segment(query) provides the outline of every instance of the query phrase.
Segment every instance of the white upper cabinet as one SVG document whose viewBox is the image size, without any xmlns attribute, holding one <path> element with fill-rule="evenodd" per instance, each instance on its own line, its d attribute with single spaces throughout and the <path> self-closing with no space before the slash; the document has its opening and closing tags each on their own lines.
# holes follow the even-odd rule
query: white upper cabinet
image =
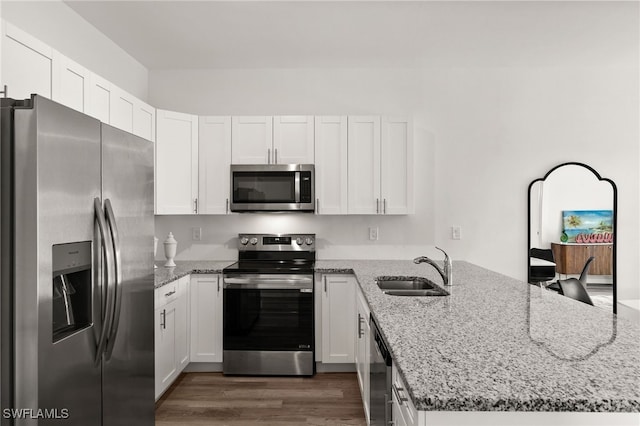
<svg viewBox="0 0 640 426">
<path fill-rule="evenodd" d="M 90 71 L 56 51 L 53 51 L 53 85 L 52 92 L 53 100 L 83 113 L 87 113 L 89 104 L 89 94 L 91 75 Z"/>
<path fill-rule="evenodd" d="M 272 163 L 274 153 L 272 151 L 273 140 L 272 125 L 272 116 L 241 116 L 232 118 L 232 164 L 268 164 Z"/>
<path fill-rule="evenodd" d="M 162 110 L 157 110 L 156 115 L 157 124 L 156 143 L 156 214 L 195 214 L 198 210 L 198 116 Z"/>
<path fill-rule="evenodd" d="M 149 105 L 137 99 L 134 104 L 133 119 L 133 133 L 138 136 L 146 139 L 155 142 L 156 124 L 156 109 Z"/>
<path fill-rule="evenodd" d="M 112 85 L 110 105 L 110 124 L 115 127 L 133 134 L 134 126 L 134 110 L 137 99 L 123 90 L 116 86 Z"/>
<path fill-rule="evenodd" d="M 231 117 L 225 116 L 199 117 L 199 209 L 198 214 L 227 214 L 229 210 L 230 176 L 230 168 L 232 151 L 231 132 Z"/>
<path fill-rule="evenodd" d="M 348 210 L 347 181 L 348 171 L 347 116 L 316 116 L 315 121 L 315 176 L 316 214 L 347 214 Z"/>
<path fill-rule="evenodd" d="M 90 82 L 89 93 L 88 95 L 89 99 L 88 109 L 87 113 L 95 118 L 96 118 L 104 123 L 111 124 L 111 114 L 112 110 L 111 106 L 112 92 L 112 84 L 108 81 L 95 74 L 92 74 Z"/>
<path fill-rule="evenodd" d="M 381 152 L 381 188 L 382 214 L 407 214 L 413 212 L 413 128 L 410 120 L 406 117 L 382 117 Z"/>
<path fill-rule="evenodd" d="M 348 116 L 348 214 L 380 214 L 380 116 Z"/>
<path fill-rule="evenodd" d="M 412 213 L 413 207 L 413 133 L 411 121 L 405 117 L 379 117 L 375 116 L 357 117 L 349 117 L 348 125 L 348 214 L 405 214 Z"/>
<path fill-rule="evenodd" d="M 53 82 L 53 50 L 49 46 L 7 22 L 3 22 L 1 62 L 2 69 L 1 73 L 3 79 L 2 84 L 7 86 L 7 96 L 16 99 L 27 99 L 33 94 L 38 94 L 51 99 Z"/>
<path fill-rule="evenodd" d="M 275 116 L 273 119 L 273 153 L 272 164 L 314 164 L 314 116 Z"/>
</svg>

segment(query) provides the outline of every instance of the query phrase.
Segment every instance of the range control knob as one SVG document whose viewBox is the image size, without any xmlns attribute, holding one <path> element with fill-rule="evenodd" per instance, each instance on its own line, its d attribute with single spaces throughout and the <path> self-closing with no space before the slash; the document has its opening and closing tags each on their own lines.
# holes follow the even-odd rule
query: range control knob
<svg viewBox="0 0 640 426">
<path fill-rule="evenodd" d="M 307 237 L 305 241 L 307 245 L 311 245 L 313 243 L 313 239 L 311 237 Z"/>
<path fill-rule="evenodd" d="M 247 244 L 249 241 L 250 240 L 246 237 L 241 237 L 240 242 L 243 245 L 247 245 Z"/>
<path fill-rule="evenodd" d="M 252 238 L 251 238 L 250 242 L 252 245 L 256 245 L 258 243 L 258 239 L 254 237 Z"/>
<path fill-rule="evenodd" d="M 295 238 L 297 239 L 295 240 L 297 245 L 302 245 L 304 241 L 303 240 L 301 237 L 297 237 L 299 238 Z"/>
</svg>

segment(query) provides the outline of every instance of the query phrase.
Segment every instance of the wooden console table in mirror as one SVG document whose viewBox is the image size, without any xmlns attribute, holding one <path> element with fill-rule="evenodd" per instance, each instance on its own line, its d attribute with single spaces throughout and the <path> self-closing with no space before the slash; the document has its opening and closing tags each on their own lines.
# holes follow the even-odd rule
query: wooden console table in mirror
<svg viewBox="0 0 640 426">
<path fill-rule="evenodd" d="M 551 243 L 551 246 L 556 264 L 556 272 L 562 274 L 580 274 L 588 258 L 592 256 L 595 258 L 590 266 L 589 275 L 612 275 L 613 271 L 612 265 L 613 255 L 613 244 L 573 244 Z"/>
</svg>

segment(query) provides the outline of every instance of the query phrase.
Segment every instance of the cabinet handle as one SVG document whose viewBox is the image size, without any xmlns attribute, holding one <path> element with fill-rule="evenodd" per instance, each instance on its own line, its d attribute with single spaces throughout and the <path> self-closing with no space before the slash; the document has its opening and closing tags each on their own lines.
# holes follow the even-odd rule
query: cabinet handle
<svg viewBox="0 0 640 426">
<path fill-rule="evenodd" d="M 278 155 L 278 151 L 276 147 L 274 150 L 274 164 L 278 164 L 278 158 L 277 160 Z"/>
<path fill-rule="evenodd" d="M 383 214 L 386 214 L 386 199 L 387 198 L 383 199 Z"/>
<path fill-rule="evenodd" d="M 161 313 L 161 322 L 160 327 L 161 325 L 162 329 L 166 329 L 166 311 L 164 308 L 163 311 Z"/>
<path fill-rule="evenodd" d="M 176 290 L 172 290 L 174 291 L 171 291 L 165 294 L 165 297 L 168 297 L 176 293 Z"/>
<path fill-rule="evenodd" d="M 228 214 L 229 212 L 229 200 L 227 197 L 226 202 L 226 208 L 225 213 Z"/>
<path fill-rule="evenodd" d="M 217 291 L 219 294 L 220 290 L 220 276 L 217 276 Z"/>
<path fill-rule="evenodd" d="M 194 213 L 198 214 L 198 200 L 196 197 L 194 200 Z"/>
<path fill-rule="evenodd" d="M 319 198 L 317 198 L 316 201 L 316 213 L 320 214 L 319 213 Z"/>
<path fill-rule="evenodd" d="M 327 291 L 327 287 L 326 276 L 323 276 L 324 290 L 325 294 Z"/>
<path fill-rule="evenodd" d="M 267 164 L 271 164 L 271 150 L 269 147 L 268 150 Z"/>
<path fill-rule="evenodd" d="M 409 400 L 405 397 L 400 395 L 400 392 L 404 393 L 404 389 L 403 388 L 399 388 L 394 384 L 393 383 L 392 388 L 394 393 L 400 404 L 401 405 L 405 405 L 403 404 Z"/>
<path fill-rule="evenodd" d="M 376 198 L 376 214 L 379 214 L 380 213 L 379 208 L 379 200 L 380 199 Z"/>
<path fill-rule="evenodd" d="M 362 338 L 363 337 L 362 328 L 362 317 L 358 312 L 358 338 Z"/>
</svg>

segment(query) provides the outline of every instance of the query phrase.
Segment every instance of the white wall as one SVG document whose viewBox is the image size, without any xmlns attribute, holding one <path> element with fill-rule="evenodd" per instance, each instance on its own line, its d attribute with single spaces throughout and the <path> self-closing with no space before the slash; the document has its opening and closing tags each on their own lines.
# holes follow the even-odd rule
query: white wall
<svg viewBox="0 0 640 426">
<path fill-rule="evenodd" d="M 0 1 L 0 7 L 2 11 L 2 18 L 45 43 L 83 66 L 140 99 L 146 101 L 148 97 L 148 70 L 141 64 L 61 1 L 57 0 L 47 1 Z"/>
<path fill-rule="evenodd" d="M 233 257 L 233 248 L 216 246 L 215 241 L 230 243 L 238 232 L 284 230 L 316 232 L 321 239 L 320 258 L 380 257 L 409 258 L 418 254 L 439 255 L 429 247 L 437 245 L 448 251 L 454 259 L 463 259 L 523 280 L 526 276 L 527 252 L 527 188 L 530 181 L 543 176 L 551 167 L 566 161 L 584 162 L 615 181 L 619 189 L 618 278 L 621 299 L 640 297 L 640 277 L 637 269 L 639 224 L 638 69 L 598 68 L 513 68 L 381 69 L 265 69 L 162 71 L 150 71 L 149 99 L 157 107 L 203 115 L 286 114 L 411 114 L 416 122 L 416 216 L 399 217 L 343 217 L 253 216 L 156 218 L 157 233 L 161 242 L 168 231 L 178 232 L 179 258 Z M 191 245 L 188 228 L 202 225 L 205 237 L 203 244 Z M 380 226 L 380 241 L 368 242 L 367 226 Z M 462 240 L 450 240 L 450 226 L 462 226 Z"/>
</svg>

